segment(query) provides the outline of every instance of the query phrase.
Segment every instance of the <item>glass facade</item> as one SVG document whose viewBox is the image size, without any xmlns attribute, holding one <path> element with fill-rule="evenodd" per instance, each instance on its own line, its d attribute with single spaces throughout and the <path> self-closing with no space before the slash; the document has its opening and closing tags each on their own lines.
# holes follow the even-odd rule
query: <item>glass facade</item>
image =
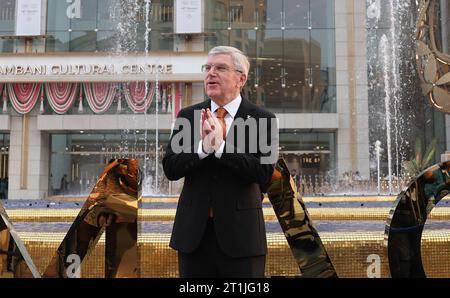
<svg viewBox="0 0 450 298">
<path fill-rule="evenodd" d="M 285 159 L 288 166 L 292 171 L 294 168 L 299 175 L 308 176 L 324 176 L 336 174 L 336 132 L 313 132 L 302 130 L 290 130 L 280 130 L 280 153 Z"/>
<path fill-rule="evenodd" d="M 246 96 L 257 103 L 275 112 L 304 113 L 336 113 L 336 77 L 334 11 L 334 1 L 324 0 L 317 1 L 305 0 L 263 1 L 259 0 L 251 1 L 218 0 L 207 1 L 205 9 L 205 32 L 209 33 L 205 39 L 205 51 L 217 45 L 228 45 L 236 47 L 244 51 L 249 56 L 251 63 L 248 83 L 244 91 Z"/>
<path fill-rule="evenodd" d="M 80 8 L 69 6 L 65 1 L 53 0 L 48 0 L 47 34 L 54 36 L 46 42 L 46 51 L 101 52 L 129 52 L 150 50 L 157 51 L 162 50 L 173 51 L 173 36 L 167 33 L 173 32 L 173 0 L 154 0 L 147 6 L 146 1 L 140 0 L 135 2 L 115 0 L 99 0 L 81 1 Z M 145 44 L 146 24 L 149 29 L 149 44 Z"/>
<path fill-rule="evenodd" d="M 0 6 L 0 53 L 5 52 L 14 52 L 14 45 L 15 41 L 16 40 L 12 39 L 6 37 L 14 35 L 15 25 L 15 12 L 16 0 L 2 0 Z"/>
<path fill-rule="evenodd" d="M 82 131 L 57 134 L 51 134 L 50 182 L 49 189 L 50 195 L 87 195 L 97 180 L 98 176 L 111 158 L 125 157 L 138 159 L 141 169 L 147 173 L 143 178 L 143 194 L 153 194 L 157 176 L 159 193 L 178 194 L 183 183 L 177 182 L 169 182 L 164 175 L 161 162 L 170 136 L 170 132 L 159 132 L 158 157 L 159 155 L 158 170 L 156 172 L 155 131 L 149 131 L 97 132 L 93 131 L 87 132 Z M 281 130 L 280 135 L 281 154 L 285 159 L 290 169 L 296 169 L 300 175 L 313 177 L 330 175 L 336 167 L 336 133 L 330 132 L 310 132 L 299 130 Z M 63 182 L 64 174 L 67 180 Z"/>
<path fill-rule="evenodd" d="M 328 0 L 241 1 L 231 0 L 205 1 L 204 29 L 205 33 L 205 52 L 217 45 L 230 45 L 245 51 L 251 60 L 251 68 L 247 85 L 243 93 L 253 101 L 275 112 L 312 113 L 336 113 L 336 103 L 334 1 Z M 105 51 L 119 52 L 124 51 L 142 51 L 146 50 L 145 35 L 146 15 L 147 9 L 144 1 L 138 1 L 139 5 L 125 20 L 122 15 L 126 7 L 118 1 L 96 0 L 82 3 L 80 16 L 68 17 L 67 4 L 61 1 L 48 0 L 48 9 L 47 32 L 55 38 L 47 41 L 46 51 L 80 51 L 84 52 Z M 147 49 L 154 51 L 174 51 L 173 23 L 174 19 L 174 1 L 151 1 L 149 25 L 151 29 Z"/>
<path fill-rule="evenodd" d="M 108 161 L 113 158 L 136 158 L 139 162 L 139 166 L 146 173 L 143 178 L 143 193 L 152 194 L 155 188 L 157 177 L 159 193 L 168 193 L 169 183 L 163 173 L 161 161 L 170 136 L 170 132 L 158 132 L 158 152 L 159 160 L 156 164 L 156 135 L 154 131 L 137 131 L 107 132 L 84 131 L 50 135 L 51 145 L 49 195 L 85 195 L 89 193 Z M 62 181 L 65 174 L 67 181 Z"/>
</svg>

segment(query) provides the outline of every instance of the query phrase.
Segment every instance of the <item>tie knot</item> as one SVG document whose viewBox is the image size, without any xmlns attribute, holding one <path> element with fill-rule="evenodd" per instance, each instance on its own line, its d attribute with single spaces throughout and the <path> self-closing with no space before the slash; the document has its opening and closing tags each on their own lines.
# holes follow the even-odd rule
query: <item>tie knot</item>
<svg viewBox="0 0 450 298">
<path fill-rule="evenodd" d="M 227 112 L 227 110 L 222 107 L 219 107 L 216 112 L 217 114 L 217 118 L 221 118 L 222 119 L 226 116 Z"/>
</svg>

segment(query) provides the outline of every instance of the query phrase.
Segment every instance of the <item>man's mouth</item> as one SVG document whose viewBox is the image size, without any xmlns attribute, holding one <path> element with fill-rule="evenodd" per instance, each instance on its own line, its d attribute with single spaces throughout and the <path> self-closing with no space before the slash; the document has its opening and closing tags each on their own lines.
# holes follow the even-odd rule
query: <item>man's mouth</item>
<svg viewBox="0 0 450 298">
<path fill-rule="evenodd" d="M 211 81 L 212 82 L 208 82 L 207 85 L 208 86 L 216 86 L 219 84 L 217 82 Z"/>
</svg>

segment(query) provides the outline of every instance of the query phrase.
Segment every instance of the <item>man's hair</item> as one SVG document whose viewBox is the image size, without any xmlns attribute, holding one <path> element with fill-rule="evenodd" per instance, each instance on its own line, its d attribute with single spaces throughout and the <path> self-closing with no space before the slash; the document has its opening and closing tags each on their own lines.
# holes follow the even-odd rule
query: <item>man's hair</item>
<svg viewBox="0 0 450 298">
<path fill-rule="evenodd" d="M 208 56 L 223 54 L 226 54 L 231 56 L 233 60 L 235 68 L 240 71 L 241 71 L 248 76 L 249 69 L 250 65 L 248 58 L 243 52 L 236 48 L 229 46 L 218 46 L 213 48 L 209 51 Z"/>
</svg>

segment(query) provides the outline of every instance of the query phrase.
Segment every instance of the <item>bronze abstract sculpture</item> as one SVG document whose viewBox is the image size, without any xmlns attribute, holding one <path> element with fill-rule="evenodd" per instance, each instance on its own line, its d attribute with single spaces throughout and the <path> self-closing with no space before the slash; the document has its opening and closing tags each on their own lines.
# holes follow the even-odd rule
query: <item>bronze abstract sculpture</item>
<svg viewBox="0 0 450 298">
<path fill-rule="evenodd" d="M 419 8 L 419 12 L 417 21 L 416 42 L 416 60 L 423 94 L 427 95 L 432 105 L 442 112 L 446 113 L 450 113 L 450 56 L 444 52 L 439 36 L 438 15 L 440 2 L 436 0 L 421 0 Z"/>
<path fill-rule="evenodd" d="M 422 262 L 421 249 L 421 242 L 422 234 L 427 218 L 429 214 L 437 203 L 450 192 L 450 161 L 434 165 L 425 170 L 412 180 L 405 190 L 399 194 L 388 218 L 385 230 L 385 237 L 387 244 L 386 248 L 389 261 L 390 272 L 392 277 L 426 277 Z"/>
<path fill-rule="evenodd" d="M 281 179 L 273 181 L 270 185 L 267 191 L 268 196 L 278 220 L 296 261 L 301 273 L 301 277 L 337 277 L 336 271 L 316 230 L 309 215 L 286 164 L 283 159 L 279 159 L 275 167 L 281 174 Z"/>
<path fill-rule="evenodd" d="M 141 176 L 137 160 L 133 159 L 112 159 L 103 171 L 89 196 L 51 261 L 43 273 L 42 277 L 79 277 L 81 264 L 87 257 L 99 240 L 102 233 L 106 230 L 105 245 L 105 277 L 139 277 L 137 242 L 138 229 L 137 222 L 137 216 L 138 208 L 141 197 Z M 5 268 L 12 273 L 13 277 L 41 277 L 19 237 L 15 237 L 15 233 L 3 207 L 0 208 L 0 237 L 0 250 L 8 256 L 15 256 L 14 261 L 7 261 Z M 76 260 L 76 266 L 72 266 Z"/>
</svg>

